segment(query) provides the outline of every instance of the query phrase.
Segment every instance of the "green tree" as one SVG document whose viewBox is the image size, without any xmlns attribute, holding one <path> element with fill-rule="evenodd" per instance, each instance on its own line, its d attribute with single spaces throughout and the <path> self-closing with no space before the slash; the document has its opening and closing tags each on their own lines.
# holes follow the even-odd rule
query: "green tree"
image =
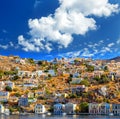
<svg viewBox="0 0 120 119">
<path fill-rule="evenodd" d="M 104 71 L 108 71 L 108 67 L 106 65 L 104 68 Z"/>
<path fill-rule="evenodd" d="M 11 93 L 12 89 L 12 88 L 8 86 L 6 86 L 5 89 L 6 91 L 10 91 Z"/>
<path fill-rule="evenodd" d="M 82 102 L 79 107 L 80 107 L 80 112 L 85 113 L 89 112 L 88 111 L 88 102 Z"/>
<path fill-rule="evenodd" d="M 82 85 L 89 86 L 90 84 L 90 82 L 88 80 L 84 79 L 79 83 Z"/>
<path fill-rule="evenodd" d="M 87 67 L 86 71 L 90 72 L 94 71 L 94 66 L 90 65 L 86 65 L 86 69 Z"/>
<path fill-rule="evenodd" d="M 28 58 L 28 62 L 31 64 L 35 64 L 34 60 L 32 58 Z"/>
</svg>

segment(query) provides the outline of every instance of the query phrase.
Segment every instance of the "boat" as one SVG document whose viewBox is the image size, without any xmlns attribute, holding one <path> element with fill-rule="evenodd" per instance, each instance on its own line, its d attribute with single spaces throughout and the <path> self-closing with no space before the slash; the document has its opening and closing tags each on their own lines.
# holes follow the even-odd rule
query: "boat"
<svg viewBox="0 0 120 119">
<path fill-rule="evenodd" d="M 63 117 L 64 116 L 68 115 L 66 113 L 62 113 Z"/>
<path fill-rule="evenodd" d="M 49 112 L 45 113 L 49 116 L 52 114 Z"/>
<path fill-rule="evenodd" d="M 114 116 L 114 114 L 113 113 L 109 113 L 109 116 Z"/>
</svg>

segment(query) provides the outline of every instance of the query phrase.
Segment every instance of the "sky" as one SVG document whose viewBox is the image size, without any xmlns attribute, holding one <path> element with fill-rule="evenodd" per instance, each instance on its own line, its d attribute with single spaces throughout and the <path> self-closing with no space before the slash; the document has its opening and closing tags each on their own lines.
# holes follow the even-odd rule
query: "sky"
<svg viewBox="0 0 120 119">
<path fill-rule="evenodd" d="M 23 58 L 30 58 L 44 60 L 50 60 L 54 58 L 71 57 L 80 57 L 98 59 L 109 59 L 115 57 L 120 56 L 120 0 L 61 0 L 11 0 L 13 1 L 7 0 L 0 0 L 0 55 L 4 55 L 8 56 L 11 55 L 17 55 Z"/>
</svg>

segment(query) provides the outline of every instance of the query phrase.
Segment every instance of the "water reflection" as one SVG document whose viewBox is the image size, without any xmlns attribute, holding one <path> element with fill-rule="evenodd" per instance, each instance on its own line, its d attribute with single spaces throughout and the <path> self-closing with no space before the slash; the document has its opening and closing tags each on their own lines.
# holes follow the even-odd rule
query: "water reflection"
<svg viewBox="0 0 120 119">
<path fill-rule="evenodd" d="M 120 119 L 120 116 L 96 116 L 90 115 L 86 116 L 74 115 L 60 116 L 54 115 L 54 116 L 40 115 L 28 115 L 24 116 L 12 115 L 8 116 L 4 115 L 0 115 L 0 119 Z"/>
</svg>

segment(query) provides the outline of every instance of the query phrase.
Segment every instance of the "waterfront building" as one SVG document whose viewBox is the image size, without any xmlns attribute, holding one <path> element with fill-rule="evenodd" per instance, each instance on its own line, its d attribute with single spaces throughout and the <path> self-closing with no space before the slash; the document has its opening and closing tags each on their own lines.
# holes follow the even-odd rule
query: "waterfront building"
<svg viewBox="0 0 120 119">
<path fill-rule="evenodd" d="M 69 103 L 65 104 L 65 113 L 70 114 L 75 114 L 76 109 L 77 105 L 72 103 Z"/>
<path fill-rule="evenodd" d="M 54 110 L 54 114 L 57 115 L 61 115 L 63 112 L 65 106 L 63 104 L 59 103 L 58 103 L 53 106 Z"/>
<path fill-rule="evenodd" d="M 120 115 L 120 104 L 112 104 L 112 111 L 114 115 Z"/>
<path fill-rule="evenodd" d="M 45 106 L 41 104 L 36 104 L 35 107 L 35 113 L 38 114 L 42 114 L 46 112 Z"/>
</svg>

